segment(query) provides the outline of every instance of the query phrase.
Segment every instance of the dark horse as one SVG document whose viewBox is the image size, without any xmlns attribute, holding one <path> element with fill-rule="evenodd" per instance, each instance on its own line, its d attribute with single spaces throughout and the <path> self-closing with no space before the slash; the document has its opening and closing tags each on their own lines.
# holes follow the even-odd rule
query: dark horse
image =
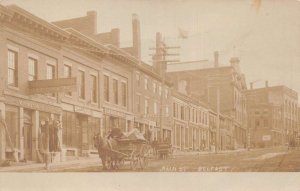
<svg viewBox="0 0 300 191">
<path fill-rule="evenodd" d="M 111 151 L 111 150 L 116 148 L 117 144 L 115 140 L 106 138 L 107 137 L 102 137 L 98 132 L 98 134 L 94 136 L 94 146 L 97 148 L 99 156 L 102 162 L 103 168 L 105 170 L 107 169 L 107 165 L 109 165 L 110 168 L 114 168 L 114 164 L 115 160 L 114 154 Z"/>
</svg>

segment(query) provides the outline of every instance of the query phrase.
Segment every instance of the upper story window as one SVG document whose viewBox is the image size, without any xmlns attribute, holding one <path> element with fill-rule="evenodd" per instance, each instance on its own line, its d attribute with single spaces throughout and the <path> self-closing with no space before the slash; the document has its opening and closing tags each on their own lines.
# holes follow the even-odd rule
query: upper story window
<svg viewBox="0 0 300 191">
<path fill-rule="evenodd" d="M 145 109 L 144 107 L 145 111 L 145 114 L 148 114 L 149 112 L 149 103 L 148 99 L 145 99 Z"/>
<path fill-rule="evenodd" d="M 37 60 L 32 58 L 29 58 L 28 61 L 28 81 L 30 81 L 37 80 Z"/>
<path fill-rule="evenodd" d="M 157 91 L 157 85 L 154 81 L 153 83 L 153 92 L 156 93 Z"/>
<path fill-rule="evenodd" d="M 78 74 L 79 84 L 79 93 L 78 91 L 79 98 L 84 99 L 85 99 L 85 76 L 84 71 L 79 70 Z"/>
<path fill-rule="evenodd" d="M 122 98 L 122 106 L 126 107 L 127 105 L 127 84 L 124 82 L 121 83 Z"/>
<path fill-rule="evenodd" d="M 109 77 L 105 75 L 104 78 L 104 100 L 108 102 L 109 102 Z"/>
<path fill-rule="evenodd" d="M 91 100 L 93 103 L 97 103 L 97 89 L 98 91 L 97 84 L 98 84 L 97 81 L 97 77 L 95 75 L 91 75 Z"/>
<path fill-rule="evenodd" d="M 168 98 L 168 89 L 165 89 L 165 98 Z"/>
<path fill-rule="evenodd" d="M 47 64 L 47 68 L 46 73 L 47 71 L 46 75 L 46 79 L 55 79 L 55 66 L 53 65 Z"/>
<path fill-rule="evenodd" d="M 114 103 L 117 104 L 118 104 L 118 81 L 115 79 L 113 79 L 113 91 Z"/>
<path fill-rule="evenodd" d="M 176 117 L 176 103 L 173 103 L 173 117 Z"/>
<path fill-rule="evenodd" d="M 144 80 L 144 86 L 145 90 L 148 90 L 149 86 L 148 88 L 148 79 L 146 77 Z"/>
<path fill-rule="evenodd" d="M 67 65 L 64 65 L 64 77 L 67 78 L 71 78 L 71 66 Z"/>
<path fill-rule="evenodd" d="M 165 109 L 166 117 L 170 116 L 169 115 L 169 106 L 166 106 Z"/>
<path fill-rule="evenodd" d="M 140 75 L 138 74 L 136 74 L 136 77 L 137 85 L 140 86 Z"/>
<path fill-rule="evenodd" d="M 139 95 L 137 95 L 137 101 L 136 99 L 137 103 L 137 112 L 141 112 L 141 96 Z"/>
<path fill-rule="evenodd" d="M 157 102 L 154 101 L 154 105 L 153 108 L 154 114 L 157 114 Z"/>
<path fill-rule="evenodd" d="M 181 106 L 180 109 L 181 116 L 181 120 L 184 120 L 185 111 L 184 110 L 184 106 Z"/>
<path fill-rule="evenodd" d="M 158 89 L 159 93 L 159 96 L 163 95 L 162 94 L 162 88 L 160 84 Z"/>
<path fill-rule="evenodd" d="M 18 53 L 14 51 L 10 50 L 8 52 L 8 85 L 16 87 L 18 86 Z"/>
<path fill-rule="evenodd" d="M 67 78 L 71 78 L 72 74 L 71 73 L 71 66 L 67 65 L 64 65 L 64 77 Z M 68 92 L 64 95 L 68 95 L 71 96 L 72 94 L 72 92 Z"/>
<path fill-rule="evenodd" d="M 55 79 L 56 75 L 55 77 L 55 66 L 50 64 L 47 64 L 46 69 L 46 79 L 51 80 L 51 79 Z M 48 95 L 54 97 L 55 95 L 55 93 L 52 93 Z"/>
</svg>

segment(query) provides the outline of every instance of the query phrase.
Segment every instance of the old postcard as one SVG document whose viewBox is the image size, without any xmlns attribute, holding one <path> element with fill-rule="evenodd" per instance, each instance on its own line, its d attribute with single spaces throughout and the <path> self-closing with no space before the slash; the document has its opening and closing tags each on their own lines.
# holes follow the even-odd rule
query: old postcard
<svg viewBox="0 0 300 191">
<path fill-rule="evenodd" d="M 61 177 L 63 171 L 78 174 L 71 180 L 102 177 L 106 189 L 125 189 L 119 185 L 107 184 L 112 179 L 121 178 L 124 171 L 136 180 L 157 180 L 159 189 L 176 189 L 176 181 L 188 176 L 192 180 L 221 180 L 220 175 L 229 173 L 236 182 L 261 176 L 258 184 L 268 176 L 260 172 L 269 172 L 270 178 L 293 181 L 300 171 L 300 109 L 298 95 L 300 89 L 300 0 L 294 0 L 139 0 L 75 0 L 29 1 L 15 0 L 1 0 L 0 5 L 0 168 L 1 174 L 14 172 L 17 177 L 23 172 L 42 172 L 39 177 Z M 274 187 L 279 190 L 300 189 L 300 184 L 285 182 L 287 186 Z M 239 178 L 241 172 L 258 172 Z M 221 188 L 234 190 L 238 186 Z M 288 172 L 288 174 L 273 174 L 279 172 Z M 265 185 L 275 186 L 271 181 Z M 231 185 L 229 180 L 221 182 Z M 274 190 L 270 186 L 265 189 Z M 59 180 L 68 180 L 63 177 Z"/>
</svg>

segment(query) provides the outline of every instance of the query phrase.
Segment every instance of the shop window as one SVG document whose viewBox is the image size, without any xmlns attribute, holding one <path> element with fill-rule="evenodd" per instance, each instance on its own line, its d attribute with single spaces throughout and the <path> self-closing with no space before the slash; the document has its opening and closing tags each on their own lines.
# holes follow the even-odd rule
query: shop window
<svg viewBox="0 0 300 191">
<path fill-rule="evenodd" d="M 8 134 L 11 140 L 13 148 L 19 148 L 19 139 L 20 135 L 18 121 L 19 123 L 19 115 L 18 108 L 14 107 L 6 106 L 5 119 L 6 125 L 8 130 Z M 10 147 L 11 144 L 7 135 L 6 142 L 6 148 L 12 149 Z"/>
<path fill-rule="evenodd" d="M 89 117 L 88 118 L 88 139 L 89 149 L 97 149 L 94 146 L 94 142 L 93 138 L 95 134 L 96 135 L 100 133 L 101 128 L 100 124 L 100 120 L 99 118 Z"/>
</svg>

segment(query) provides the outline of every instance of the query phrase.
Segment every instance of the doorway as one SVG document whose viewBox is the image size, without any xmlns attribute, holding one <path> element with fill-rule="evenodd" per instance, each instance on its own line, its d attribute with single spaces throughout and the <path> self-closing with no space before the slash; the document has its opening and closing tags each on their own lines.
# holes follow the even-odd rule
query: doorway
<svg viewBox="0 0 300 191">
<path fill-rule="evenodd" d="M 24 123 L 23 128 L 24 146 L 24 158 L 27 160 L 32 160 L 32 133 L 33 135 L 32 126 L 32 112 L 27 110 L 24 110 Z"/>
<path fill-rule="evenodd" d="M 78 137 L 77 142 L 78 153 L 83 154 L 82 151 L 87 150 L 88 150 L 88 117 L 86 115 L 82 115 L 78 114 L 76 118 L 76 122 L 77 136 Z"/>
<path fill-rule="evenodd" d="M 24 156 L 26 160 L 32 160 L 32 124 L 30 124 L 26 123 L 25 125 L 24 123 Z"/>
</svg>

